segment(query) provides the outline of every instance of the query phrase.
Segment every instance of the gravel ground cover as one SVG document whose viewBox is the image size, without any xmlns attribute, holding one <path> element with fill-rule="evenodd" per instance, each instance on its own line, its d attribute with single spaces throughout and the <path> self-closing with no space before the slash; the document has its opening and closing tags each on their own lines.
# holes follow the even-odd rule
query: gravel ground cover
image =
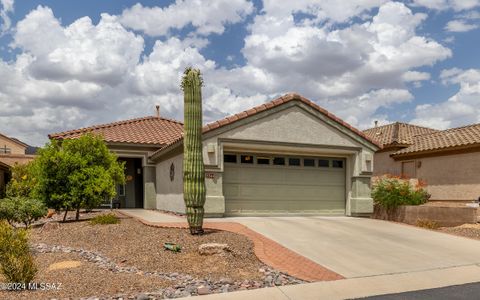
<svg viewBox="0 0 480 300">
<path fill-rule="evenodd" d="M 277 271 L 261 263 L 254 254 L 252 241 L 242 235 L 221 231 L 208 231 L 204 236 L 191 236 L 186 229 L 157 228 L 146 226 L 131 218 L 117 214 L 121 220 L 120 224 L 104 225 L 91 225 L 87 220 L 91 217 L 104 212 L 93 212 L 80 216 L 83 221 L 62 223 L 56 226 L 38 227 L 32 229 L 30 236 L 31 245 L 40 268 L 35 282 L 53 283 L 58 282 L 62 283 L 61 290 L 12 292 L 0 291 L 0 299 L 163 299 L 258 288 L 269 286 L 303 283 L 302 281 Z M 228 244 L 231 251 L 214 255 L 199 255 L 198 246 L 204 243 L 217 243 Z M 164 250 L 162 245 L 166 242 L 176 243 L 182 246 L 182 251 L 178 253 Z M 67 268 L 57 269 L 56 264 Z"/>
<path fill-rule="evenodd" d="M 460 226 L 452 227 L 442 227 L 436 230 L 438 230 L 439 231 L 457 235 L 480 240 L 480 224 L 476 223 L 478 224 L 465 224 Z"/>
</svg>

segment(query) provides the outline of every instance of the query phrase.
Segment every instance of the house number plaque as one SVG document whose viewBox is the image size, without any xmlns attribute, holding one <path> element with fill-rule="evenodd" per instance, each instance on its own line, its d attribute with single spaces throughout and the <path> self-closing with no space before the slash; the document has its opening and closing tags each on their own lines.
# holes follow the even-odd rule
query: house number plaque
<svg viewBox="0 0 480 300">
<path fill-rule="evenodd" d="M 216 178 L 215 177 L 215 173 L 205 173 L 205 178 L 212 179 Z"/>
</svg>

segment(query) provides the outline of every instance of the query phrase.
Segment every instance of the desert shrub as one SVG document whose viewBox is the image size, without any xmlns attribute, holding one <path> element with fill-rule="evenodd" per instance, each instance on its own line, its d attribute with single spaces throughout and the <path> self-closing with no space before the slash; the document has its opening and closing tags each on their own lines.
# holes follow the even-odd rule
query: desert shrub
<svg viewBox="0 0 480 300">
<path fill-rule="evenodd" d="M 439 228 L 439 224 L 437 222 L 433 220 L 424 219 L 420 219 L 416 221 L 416 226 L 428 229 L 435 229 Z"/>
<path fill-rule="evenodd" d="M 0 271 L 6 280 L 7 282 L 28 284 L 33 280 L 37 272 L 37 268 L 29 247 L 27 231 L 24 229 L 15 229 L 4 221 L 0 221 Z"/>
<path fill-rule="evenodd" d="M 409 180 L 404 179 L 397 177 L 388 176 L 380 178 L 374 183 L 372 191 L 372 197 L 375 203 L 387 209 L 393 209 L 401 205 L 419 205 L 427 202 L 430 196 L 424 188 L 424 184 L 420 182 L 416 186 L 412 186 Z"/>
<path fill-rule="evenodd" d="M 115 214 L 111 213 L 107 213 L 109 214 L 105 214 L 99 215 L 91 219 L 90 222 L 92 225 L 96 225 L 98 224 L 102 225 L 111 224 L 118 224 L 120 221 L 118 217 Z"/>
<path fill-rule="evenodd" d="M 43 217 L 47 214 L 47 207 L 40 201 L 35 199 L 24 197 L 13 197 L 0 200 L 0 220 L 6 220 L 9 224 L 13 226 L 19 223 L 24 224 L 28 228 L 35 221 Z"/>
</svg>

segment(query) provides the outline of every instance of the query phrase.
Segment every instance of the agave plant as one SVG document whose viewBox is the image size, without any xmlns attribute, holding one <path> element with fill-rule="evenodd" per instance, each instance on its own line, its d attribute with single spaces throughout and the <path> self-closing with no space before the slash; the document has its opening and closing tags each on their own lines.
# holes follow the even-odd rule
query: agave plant
<svg viewBox="0 0 480 300">
<path fill-rule="evenodd" d="M 203 83 L 200 70 L 188 67 L 185 71 L 182 81 L 182 88 L 184 92 L 184 149 L 183 172 L 183 187 L 187 218 L 191 234 L 203 234 L 203 229 L 204 206 L 206 197 L 205 178 L 202 145 L 202 104 L 201 87 Z"/>
</svg>

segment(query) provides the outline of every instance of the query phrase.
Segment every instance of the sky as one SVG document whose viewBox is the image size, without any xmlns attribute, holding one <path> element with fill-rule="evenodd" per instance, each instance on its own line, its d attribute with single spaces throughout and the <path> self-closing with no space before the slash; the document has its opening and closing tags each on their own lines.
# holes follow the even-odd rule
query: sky
<svg viewBox="0 0 480 300">
<path fill-rule="evenodd" d="M 375 120 L 382 124 L 399 121 L 440 129 L 456 127 L 480 122 L 480 0 L 415 0 L 399 1 L 377 0 L 298 0 L 294 1 L 258 0 L 188 0 L 166 1 L 88 0 L 76 1 L 54 0 L 0 0 L 0 132 L 36 146 L 45 144 L 50 133 L 155 114 L 155 105 L 160 105 L 161 116 L 183 120 L 183 96 L 180 86 L 181 75 L 187 66 L 199 67 L 204 77 L 203 97 L 204 123 L 209 122 L 263 103 L 289 92 L 296 92 L 306 97 L 360 129 L 372 127 Z"/>
</svg>

